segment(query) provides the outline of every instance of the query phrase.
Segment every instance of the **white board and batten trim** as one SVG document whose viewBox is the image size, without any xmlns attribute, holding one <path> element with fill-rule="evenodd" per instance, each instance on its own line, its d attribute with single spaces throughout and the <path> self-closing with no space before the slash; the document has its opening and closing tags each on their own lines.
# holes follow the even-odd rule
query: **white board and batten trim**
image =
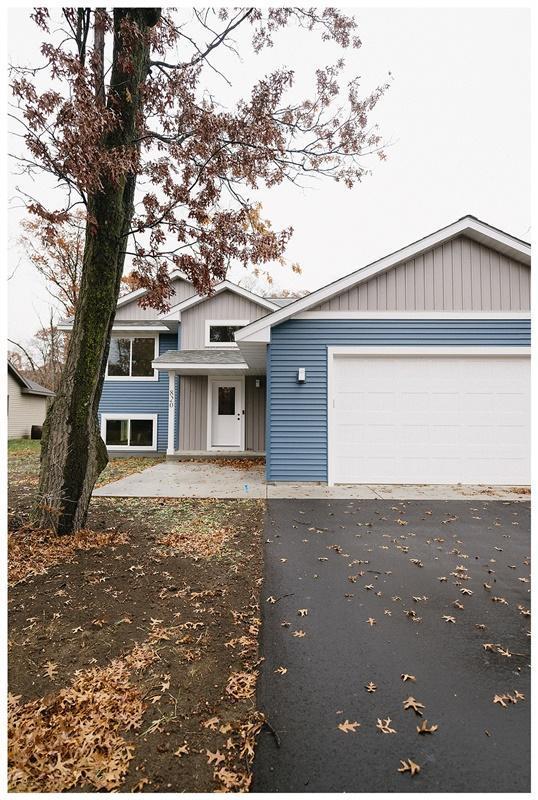
<svg viewBox="0 0 538 800">
<path fill-rule="evenodd" d="M 167 455 L 173 455 L 175 451 L 175 429 L 177 413 L 176 380 L 176 373 L 169 370 L 168 377 L 168 418 L 167 441 Z"/>
<path fill-rule="evenodd" d="M 530 482 L 528 456 L 530 437 L 530 412 L 529 347 L 475 346 L 336 346 L 327 348 L 327 409 L 328 483 L 459 483 L 526 485 Z M 345 369 L 339 368 L 342 360 L 346 360 Z M 346 395 L 353 395 L 353 401 L 346 401 Z M 426 399 L 421 408 L 420 398 Z"/>
<path fill-rule="evenodd" d="M 158 414 L 150 414 L 134 412 L 120 413 L 122 412 L 114 413 L 103 412 L 101 415 L 101 436 L 106 445 L 106 422 L 109 420 L 153 420 L 152 437 L 152 443 L 150 446 L 116 445 L 107 445 L 107 449 L 114 451 L 157 451 L 157 430 Z"/>
<path fill-rule="evenodd" d="M 245 376 L 229 375 L 217 376 L 208 376 L 207 401 L 207 451 L 231 450 L 245 451 Z M 238 446 L 216 446 L 212 444 L 213 422 L 213 392 L 214 386 L 226 382 L 226 379 L 240 383 L 240 397 L 238 402 L 240 418 L 240 442 Z"/>
<path fill-rule="evenodd" d="M 226 349 L 236 349 L 238 346 L 235 341 L 229 342 L 210 342 L 210 331 L 211 327 L 219 327 L 234 326 L 243 327 L 249 324 L 250 320 L 241 319 L 243 320 L 215 319 L 207 319 L 205 322 L 205 337 L 204 339 L 205 347 L 209 348 Z"/>
</svg>

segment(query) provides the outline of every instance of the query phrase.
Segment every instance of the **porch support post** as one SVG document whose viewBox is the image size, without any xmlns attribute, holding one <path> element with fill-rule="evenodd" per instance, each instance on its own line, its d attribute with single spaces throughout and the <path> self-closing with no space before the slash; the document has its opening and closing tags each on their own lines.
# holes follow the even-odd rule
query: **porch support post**
<svg viewBox="0 0 538 800">
<path fill-rule="evenodd" d="M 167 455 L 173 455 L 175 451 L 175 433 L 176 411 L 176 380 L 175 382 L 176 373 L 172 371 L 169 371 L 168 408 L 168 432 Z"/>
</svg>

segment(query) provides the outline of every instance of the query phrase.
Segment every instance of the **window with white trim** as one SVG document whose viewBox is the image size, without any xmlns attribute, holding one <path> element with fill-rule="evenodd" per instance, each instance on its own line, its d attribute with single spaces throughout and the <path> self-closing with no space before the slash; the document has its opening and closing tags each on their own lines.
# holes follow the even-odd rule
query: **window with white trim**
<svg viewBox="0 0 538 800">
<path fill-rule="evenodd" d="M 141 380 L 155 380 L 158 376 L 152 366 L 152 361 L 158 354 L 158 336 L 138 336 L 112 335 L 107 366 L 106 378 L 113 380 L 134 379 Z"/>
<path fill-rule="evenodd" d="M 108 448 L 115 449 L 156 450 L 157 442 L 157 415 L 141 414 L 132 416 L 119 414 L 102 414 L 101 431 L 103 439 Z"/>
<path fill-rule="evenodd" d="M 248 320 L 206 320 L 205 327 L 205 346 L 210 347 L 221 348 L 237 347 L 235 340 L 235 333 L 250 322 Z"/>
</svg>

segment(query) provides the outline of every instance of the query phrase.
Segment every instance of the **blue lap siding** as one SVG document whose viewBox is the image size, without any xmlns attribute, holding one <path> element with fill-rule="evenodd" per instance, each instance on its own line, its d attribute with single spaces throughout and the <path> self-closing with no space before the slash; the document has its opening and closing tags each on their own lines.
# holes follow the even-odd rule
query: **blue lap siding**
<svg viewBox="0 0 538 800">
<path fill-rule="evenodd" d="M 317 319 L 307 320 L 291 319 L 272 329 L 267 358 L 267 439 L 266 443 L 267 479 L 274 481 L 327 481 L 327 347 L 338 345 L 397 345 L 401 346 L 438 345 L 530 346 L 530 319 L 441 319 L 387 320 Z M 306 383 L 297 383 L 297 371 L 300 366 L 306 368 Z"/>
<path fill-rule="evenodd" d="M 138 413 L 151 414 L 157 414 L 157 452 L 166 452 L 168 431 L 168 372 L 160 370 L 158 381 L 105 381 L 103 387 L 99 408 L 99 421 L 101 413 L 124 413 L 130 415 Z M 159 355 L 169 350 L 175 350 L 179 348 L 178 340 L 180 335 L 172 334 L 159 334 Z M 175 437 L 177 449 L 179 437 L 179 378 L 176 378 L 176 392 L 177 412 Z M 143 451 L 146 456 L 151 451 Z M 121 451 L 122 454 L 131 451 Z"/>
</svg>

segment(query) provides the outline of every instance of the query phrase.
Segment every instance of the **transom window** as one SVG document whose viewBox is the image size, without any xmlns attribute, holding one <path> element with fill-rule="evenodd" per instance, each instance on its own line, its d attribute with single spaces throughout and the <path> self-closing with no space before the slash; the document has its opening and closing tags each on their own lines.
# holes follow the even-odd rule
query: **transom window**
<svg viewBox="0 0 538 800">
<path fill-rule="evenodd" d="M 157 415 L 140 415 L 131 417 L 119 415 L 107 415 L 102 415 L 101 432 L 106 445 L 111 449 L 117 449 L 156 450 L 156 435 Z"/>
<path fill-rule="evenodd" d="M 205 343 L 206 347 L 218 347 L 222 348 L 237 347 L 235 340 L 235 333 L 243 327 L 248 324 L 249 320 L 206 320 L 206 330 Z"/>
<path fill-rule="evenodd" d="M 107 369 L 107 377 L 115 379 L 133 378 L 154 379 L 155 371 L 151 364 L 156 355 L 156 337 L 135 337 L 113 336 L 111 340 Z"/>
</svg>

